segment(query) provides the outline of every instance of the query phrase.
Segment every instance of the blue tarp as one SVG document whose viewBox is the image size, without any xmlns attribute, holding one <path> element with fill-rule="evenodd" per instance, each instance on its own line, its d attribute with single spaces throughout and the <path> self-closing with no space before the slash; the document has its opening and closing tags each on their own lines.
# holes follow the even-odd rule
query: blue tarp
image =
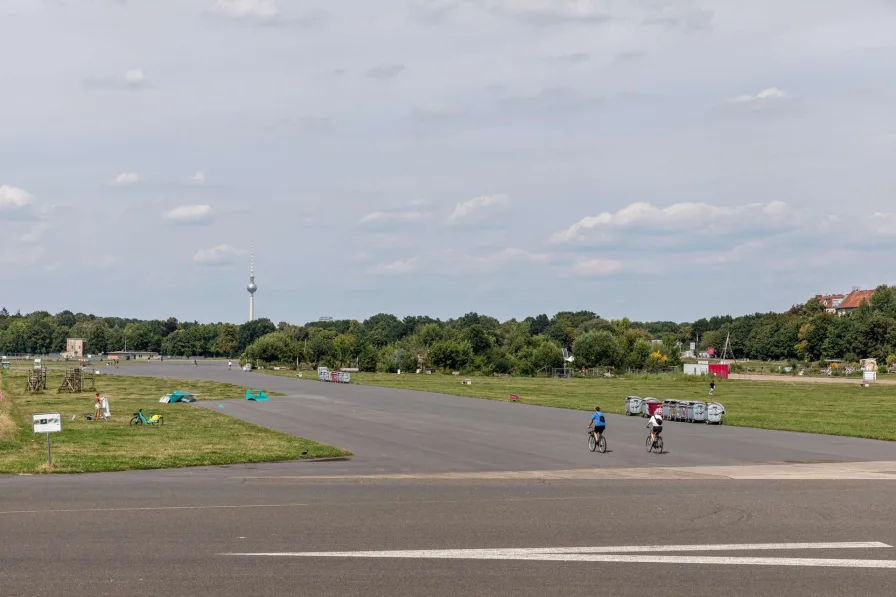
<svg viewBox="0 0 896 597">
<path fill-rule="evenodd" d="M 247 390 L 245 396 L 245 400 L 265 401 L 269 399 L 268 398 L 264 391 L 260 390 Z"/>
<path fill-rule="evenodd" d="M 169 403 L 186 402 L 195 402 L 194 394 L 178 391 L 173 391 L 169 396 Z"/>
</svg>

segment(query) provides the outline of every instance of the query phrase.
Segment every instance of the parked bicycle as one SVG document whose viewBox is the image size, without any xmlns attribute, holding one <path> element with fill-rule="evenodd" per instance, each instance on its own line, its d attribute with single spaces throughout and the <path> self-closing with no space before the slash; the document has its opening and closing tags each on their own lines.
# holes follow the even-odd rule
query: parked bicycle
<svg viewBox="0 0 896 597">
<path fill-rule="evenodd" d="M 143 414 L 143 409 L 139 409 L 137 413 L 134 414 L 130 421 L 130 425 L 164 425 L 164 419 L 162 415 L 154 414 L 149 417 Z"/>
<path fill-rule="evenodd" d="M 607 445 L 607 443 L 603 433 L 599 433 L 599 438 L 597 441 L 594 436 L 593 428 L 588 428 L 588 446 L 590 451 L 594 452 L 594 451 L 599 449 L 600 453 L 605 453 Z"/>
</svg>

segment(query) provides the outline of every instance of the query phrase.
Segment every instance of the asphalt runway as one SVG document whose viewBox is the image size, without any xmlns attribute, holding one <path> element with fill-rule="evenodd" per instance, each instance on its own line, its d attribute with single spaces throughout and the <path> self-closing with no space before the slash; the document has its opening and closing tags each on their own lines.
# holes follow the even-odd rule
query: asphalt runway
<svg viewBox="0 0 896 597">
<path fill-rule="evenodd" d="M 318 596 L 475 595 L 644 595 L 891 595 L 896 584 L 896 459 L 893 444 L 723 427 L 669 424 L 666 455 L 645 454 L 643 420 L 610 417 L 609 454 L 591 454 L 584 444 L 588 414 L 389 389 L 323 384 L 228 370 L 205 362 L 198 368 L 172 364 L 123 366 L 113 373 L 221 380 L 288 393 L 264 403 L 225 401 L 223 412 L 353 450 L 357 455 L 348 461 L 281 463 L 82 475 L 0 476 L 0 592 L 3 596 L 298 595 Z M 826 473 L 816 480 L 735 478 L 731 470 L 795 471 L 809 479 L 808 469 Z M 838 471 L 877 465 L 875 480 L 835 480 Z M 664 476 L 676 465 L 682 477 Z"/>
<path fill-rule="evenodd" d="M 126 365 L 110 372 L 119 375 L 141 375 L 222 381 L 287 394 L 261 403 L 240 398 L 230 401 L 200 402 L 196 404 L 277 430 L 348 449 L 356 455 L 350 463 L 329 467 L 333 470 L 385 473 L 416 473 L 482 471 L 563 470 L 593 467 L 622 468 L 667 466 L 686 467 L 764 464 L 896 461 L 896 443 L 735 427 L 667 422 L 664 431 L 666 454 L 646 453 L 646 419 L 608 414 L 608 453 L 597 456 L 587 450 L 587 428 L 591 413 L 521 404 L 377 387 L 327 383 L 227 369 L 226 363 L 212 361 L 199 366 L 158 363 Z"/>
</svg>

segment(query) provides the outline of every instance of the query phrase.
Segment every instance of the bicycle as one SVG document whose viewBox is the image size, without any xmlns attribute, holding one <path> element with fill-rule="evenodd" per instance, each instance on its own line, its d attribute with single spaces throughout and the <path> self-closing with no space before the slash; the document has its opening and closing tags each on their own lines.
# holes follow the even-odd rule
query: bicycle
<svg viewBox="0 0 896 597">
<path fill-rule="evenodd" d="M 593 429 L 589 427 L 588 432 L 588 446 L 590 451 L 593 452 L 596 450 L 600 450 L 600 453 L 605 453 L 607 445 L 606 440 L 603 433 L 599 433 L 599 438 L 597 441 L 594 437 Z"/>
<path fill-rule="evenodd" d="M 645 444 L 648 452 L 654 451 L 659 454 L 663 453 L 663 441 L 659 431 L 655 433 L 655 437 L 652 442 L 650 435 L 647 436 Z"/>
<path fill-rule="evenodd" d="M 161 415 L 152 415 L 148 418 L 143 414 L 143 409 L 139 409 L 137 413 L 134 414 L 129 423 L 131 426 L 138 425 L 164 425 L 164 417 Z"/>
</svg>

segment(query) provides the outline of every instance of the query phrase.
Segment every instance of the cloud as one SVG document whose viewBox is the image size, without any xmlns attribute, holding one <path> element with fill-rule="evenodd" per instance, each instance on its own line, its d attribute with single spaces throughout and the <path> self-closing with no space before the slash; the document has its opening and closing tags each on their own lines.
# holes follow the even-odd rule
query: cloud
<svg viewBox="0 0 896 597">
<path fill-rule="evenodd" d="M 449 218 L 452 221 L 458 221 L 467 218 L 477 211 L 483 208 L 498 206 L 505 206 L 510 204 L 510 197 L 505 194 L 494 194 L 496 195 L 482 196 L 458 203 Z"/>
<path fill-rule="evenodd" d="M 25 234 L 21 236 L 20 241 L 26 243 L 33 243 L 39 241 L 51 226 L 45 222 L 39 222 L 41 223 L 34 224 Z"/>
<path fill-rule="evenodd" d="M 559 113 L 568 113 L 573 110 L 593 107 L 603 103 L 603 98 L 587 96 L 571 88 L 563 86 L 544 88 L 533 94 L 525 94 L 513 95 L 503 98 L 502 102 L 507 109 L 535 109 Z"/>
<path fill-rule="evenodd" d="M 575 64 L 589 62 L 591 57 L 588 53 L 580 52 L 571 53 L 563 54 L 551 57 L 552 61 L 571 63 Z"/>
<path fill-rule="evenodd" d="M 870 223 L 870 227 L 874 232 L 876 234 L 882 236 L 896 236 L 896 213 L 891 213 L 875 212 L 872 217 Z"/>
<path fill-rule="evenodd" d="M 122 172 L 117 175 L 110 183 L 114 186 L 129 186 L 137 183 L 141 181 L 140 175 L 134 172 Z"/>
<path fill-rule="evenodd" d="M 493 252 L 458 255 L 450 253 L 445 254 L 446 262 L 443 270 L 458 275 L 478 275 L 495 273 L 504 271 L 516 264 L 526 264 L 533 265 L 550 263 L 551 255 L 544 253 L 534 253 L 520 248 L 510 247 Z"/>
<path fill-rule="evenodd" d="M 181 223 L 203 223 L 208 221 L 211 217 L 212 209 L 210 205 L 185 205 L 172 209 L 164 214 L 165 219 Z"/>
<path fill-rule="evenodd" d="M 680 232 L 684 231 L 719 232 L 728 231 L 733 227 L 742 228 L 749 225 L 764 227 L 779 226 L 793 221 L 793 213 L 788 204 L 778 201 L 766 203 L 756 203 L 734 207 L 714 206 L 703 203 L 680 203 L 671 205 L 665 208 L 658 208 L 649 203 L 634 203 L 614 213 L 606 212 L 583 218 L 565 230 L 553 235 L 552 241 L 560 243 L 585 239 L 583 232 L 588 230 L 607 231 L 634 229 L 642 229 L 663 232 Z"/>
<path fill-rule="evenodd" d="M 417 271 L 417 259 L 415 258 L 404 260 L 398 260 L 391 262 L 379 264 L 372 269 L 372 273 L 383 275 L 400 275 L 412 273 Z"/>
<path fill-rule="evenodd" d="M 418 211 L 408 211 L 394 212 L 379 211 L 368 213 L 360 219 L 359 224 L 380 223 L 405 223 L 416 222 L 430 217 L 429 213 Z"/>
<path fill-rule="evenodd" d="M 411 0 L 409 10 L 411 16 L 425 22 L 441 22 L 447 19 L 452 13 L 456 12 L 460 5 L 460 0 Z"/>
<path fill-rule="evenodd" d="M 614 64 L 627 64 L 639 62 L 644 58 L 644 52 L 640 51 L 626 51 L 615 54 L 613 61 Z"/>
<path fill-rule="evenodd" d="M 715 14 L 714 11 L 695 7 L 686 8 L 671 6 L 662 6 L 654 9 L 652 13 L 642 21 L 646 25 L 655 25 L 671 29 L 678 29 L 688 32 L 711 30 Z"/>
<path fill-rule="evenodd" d="M 763 108 L 790 97 L 788 93 L 775 87 L 771 87 L 752 95 L 748 94 L 736 96 L 728 99 L 726 103 L 734 105 L 740 105 L 755 109 L 759 109 Z"/>
<path fill-rule="evenodd" d="M 604 276 L 618 273 L 622 270 L 623 266 L 622 262 L 613 259 L 593 258 L 579 256 L 576 260 L 574 264 L 568 267 L 566 273 L 579 276 Z"/>
<path fill-rule="evenodd" d="M 11 185 L 1 185 L 0 190 L 0 218 L 16 221 L 27 221 L 44 220 L 50 217 L 54 210 L 54 206 L 40 205 L 36 202 L 34 196 L 25 190 Z"/>
<path fill-rule="evenodd" d="M 424 122 L 444 122 L 455 121 L 463 117 L 465 113 L 461 108 L 454 107 L 437 103 L 422 105 L 414 110 L 414 118 L 419 121 Z"/>
<path fill-rule="evenodd" d="M 365 74 L 369 78 L 378 79 L 382 80 L 395 78 L 396 77 L 405 70 L 405 66 L 400 64 L 389 64 L 383 65 L 371 69 Z"/>
<path fill-rule="evenodd" d="M 25 207 L 29 205 L 34 201 L 34 197 L 29 193 L 23 189 L 8 185 L 2 185 L 0 188 L 0 208 L 7 208 L 17 209 Z"/>
<path fill-rule="evenodd" d="M 100 89 L 128 89 L 135 90 L 144 88 L 149 86 L 148 80 L 144 72 L 140 67 L 128 70 L 121 75 L 104 76 L 96 77 L 89 77 L 84 80 L 84 84 L 88 87 Z"/>
<path fill-rule="evenodd" d="M 204 171 L 196 171 L 190 178 L 190 182 L 197 184 L 204 184 L 206 177 Z"/>
<path fill-rule="evenodd" d="M 273 0 L 216 0 L 213 9 L 216 13 L 226 17 L 237 19 L 245 19 L 268 20 L 277 18 L 280 13 L 278 6 Z"/>
<path fill-rule="evenodd" d="M 235 263 L 245 252 L 237 249 L 227 244 L 221 244 L 214 247 L 197 251 L 192 257 L 192 261 L 198 264 L 205 265 L 227 265 Z"/>
<path fill-rule="evenodd" d="M 541 26 L 550 26 L 574 23 L 591 24 L 608 23 L 615 18 L 604 10 L 604 2 L 593 0 L 473 0 L 475 4 L 491 14 L 532 25 Z"/>
</svg>

